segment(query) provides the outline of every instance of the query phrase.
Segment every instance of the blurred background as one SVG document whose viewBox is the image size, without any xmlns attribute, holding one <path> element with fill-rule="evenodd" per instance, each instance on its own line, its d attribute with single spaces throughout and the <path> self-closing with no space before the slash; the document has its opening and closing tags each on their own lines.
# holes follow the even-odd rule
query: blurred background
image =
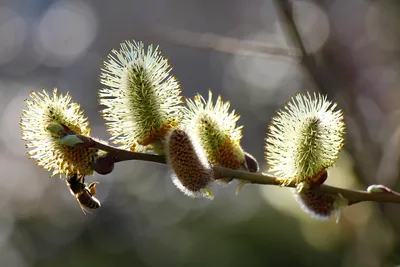
<svg viewBox="0 0 400 267">
<path fill-rule="evenodd" d="M 316 65 L 313 73 L 318 89 L 307 71 L 282 13 L 281 6 L 270 0 L 192 1 L 174 0 L 134 1 L 0 0 L 0 183 L 0 266 L 10 267 L 85 266 L 301 266 L 400 266 L 400 206 L 391 204 L 361 203 L 350 207 L 343 212 L 339 222 L 313 220 L 298 207 L 289 189 L 270 186 L 246 186 L 240 195 L 235 196 L 236 185 L 218 188 L 214 201 L 187 198 L 172 185 L 165 166 L 144 162 L 120 162 L 112 174 L 89 178 L 100 181 L 98 197 L 103 206 L 92 215 L 84 215 L 63 181 L 40 169 L 26 155 L 24 144 L 20 139 L 19 118 L 30 90 L 59 88 L 60 93 L 70 91 L 74 101 L 80 103 L 91 123 L 93 135 L 108 140 L 97 99 L 101 64 L 106 55 L 123 40 L 132 39 L 158 44 L 173 66 L 173 72 L 181 83 L 184 97 L 192 97 L 198 92 L 205 96 L 209 88 L 230 102 L 241 118 L 239 124 L 244 125 L 242 146 L 259 160 L 262 172 L 268 169 L 264 160 L 264 140 L 270 119 L 278 108 L 297 92 L 320 90 L 343 109 L 347 125 L 346 144 L 335 167 L 330 170 L 328 184 L 364 190 L 368 185 L 378 183 L 399 190 L 400 116 L 400 62 L 399 1 L 345 0 L 292 1 L 294 24 L 300 32 L 305 48 Z"/>
</svg>

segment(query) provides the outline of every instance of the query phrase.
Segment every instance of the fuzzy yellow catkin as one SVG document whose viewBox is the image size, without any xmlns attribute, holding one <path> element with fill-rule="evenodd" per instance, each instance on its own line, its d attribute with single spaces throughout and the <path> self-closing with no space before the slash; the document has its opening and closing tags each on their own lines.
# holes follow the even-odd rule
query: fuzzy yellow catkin
<svg viewBox="0 0 400 267">
<path fill-rule="evenodd" d="M 65 174 L 66 175 L 75 174 L 83 176 L 92 174 L 93 170 L 90 165 L 97 153 L 97 149 L 90 149 L 70 146 L 64 142 L 69 138 L 68 133 L 75 133 L 90 136 L 90 131 L 89 124 L 78 104 L 73 102 L 68 92 L 64 95 L 58 93 L 56 88 L 50 95 L 44 88 L 42 92 L 31 92 L 28 99 L 25 102 L 27 107 L 22 114 L 20 123 L 22 138 L 26 143 L 26 147 L 30 149 L 27 153 L 31 158 L 35 159 L 37 164 L 45 169 L 52 172 L 52 176 L 59 174 Z"/>
<path fill-rule="evenodd" d="M 242 136 L 242 130 L 243 126 L 237 126 L 237 122 L 240 116 L 235 113 L 235 110 L 230 110 L 230 102 L 224 100 L 219 96 L 213 101 L 212 93 L 210 89 L 207 100 L 198 94 L 192 99 L 186 99 L 187 106 L 183 111 L 183 125 L 193 131 L 204 150 L 208 161 L 215 166 L 219 166 L 232 169 L 240 169 L 247 170 L 251 172 L 258 171 L 258 164 L 254 157 L 243 150 L 240 143 Z M 225 184 L 230 182 L 233 178 L 222 178 L 217 180 L 218 183 Z"/>
<path fill-rule="evenodd" d="M 183 125 L 192 130 L 197 137 L 206 154 L 208 160 L 214 165 L 234 169 L 240 168 L 244 162 L 244 152 L 240 145 L 240 141 L 242 137 L 242 126 L 238 127 L 235 125 L 240 116 L 235 114 L 235 111 L 229 112 L 230 103 L 222 101 L 221 96 L 213 103 L 211 90 L 209 92 L 208 100 L 204 99 L 201 95 L 197 95 L 193 99 L 187 99 L 187 108 L 184 109 Z"/>
<path fill-rule="evenodd" d="M 104 118 L 113 142 L 125 149 L 140 152 L 150 150 L 158 154 L 163 152 L 163 142 L 169 130 L 175 128 L 180 123 L 182 116 L 182 105 L 181 89 L 177 80 L 170 72 L 172 68 L 168 62 L 167 58 L 163 57 L 157 47 L 150 45 L 146 48 L 142 42 L 130 41 L 124 41 L 119 49 L 112 50 L 105 61 L 100 76 L 100 80 L 104 87 L 99 90 L 99 103 L 106 107 L 101 111 Z"/>
<path fill-rule="evenodd" d="M 185 194 L 192 197 L 203 197 L 212 198 L 212 195 L 209 189 L 210 184 L 214 179 L 214 173 L 211 165 L 208 161 L 202 148 L 193 135 L 190 135 L 188 130 L 176 129 L 171 131 L 167 138 L 166 152 L 168 164 L 171 170 L 171 175 L 173 183 Z"/>
<path fill-rule="evenodd" d="M 304 183 L 310 185 L 317 184 L 321 184 L 321 179 L 325 171 L 336 162 L 339 152 L 343 146 L 345 125 L 343 121 L 343 116 L 342 111 L 336 109 L 336 104 L 328 101 L 326 96 L 315 93 L 312 95 L 308 94 L 299 94 L 292 98 L 282 109 L 278 111 L 278 115 L 271 120 L 265 146 L 266 152 L 266 159 L 269 166 L 269 171 L 274 173 L 284 186 L 293 182 L 297 185 Z"/>
</svg>

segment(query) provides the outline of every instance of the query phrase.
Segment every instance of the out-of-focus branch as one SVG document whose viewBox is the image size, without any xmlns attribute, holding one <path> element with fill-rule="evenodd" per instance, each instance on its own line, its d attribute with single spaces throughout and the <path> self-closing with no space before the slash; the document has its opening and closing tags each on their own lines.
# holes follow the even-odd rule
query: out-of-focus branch
<svg viewBox="0 0 400 267">
<path fill-rule="evenodd" d="M 205 49 L 212 49 L 220 52 L 244 55 L 248 55 L 254 52 L 258 56 L 277 56 L 285 58 L 298 59 L 298 54 L 295 49 L 290 49 L 268 46 L 261 42 L 240 40 L 211 33 L 201 33 L 164 26 L 160 26 L 155 30 L 155 34 L 163 39 L 176 44 Z"/>
<path fill-rule="evenodd" d="M 300 34 L 293 17 L 293 10 L 292 5 L 289 0 L 275 0 L 278 12 L 281 13 L 282 19 L 283 17 L 282 23 L 286 29 L 289 36 L 292 37 L 291 40 L 300 52 L 301 61 L 300 62 L 303 66 L 308 75 L 310 80 L 314 82 L 315 86 L 323 93 L 326 93 L 326 89 L 323 82 L 320 78 L 321 76 L 318 70 L 317 66 L 316 61 L 313 55 L 307 52 Z"/>
<path fill-rule="evenodd" d="M 316 190 L 320 190 L 323 192 L 331 194 L 340 194 L 349 201 L 350 204 L 353 204 L 365 201 L 387 202 L 394 203 L 400 203 L 400 195 L 394 193 L 384 192 L 373 192 L 345 189 L 326 185 L 322 185 Z M 157 163 L 166 164 L 166 158 L 163 156 L 144 153 L 131 152 L 126 150 L 119 149 L 106 144 L 101 143 L 89 137 L 81 135 L 76 135 L 82 140 L 86 147 L 99 149 L 110 153 L 116 160 L 116 162 L 131 160 L 135 160 L 148 161 Z M 254 173 L 229 169 L 221 167 L 213 166 L 215 179 L 226 178 L 226 177 L 245 180 L 253 184 L 281 186 L 281 182 L 274 176 L 263 173 Z M 287 187 L 296 187 L 295 183 L 291 183 Z"/>
</svg>

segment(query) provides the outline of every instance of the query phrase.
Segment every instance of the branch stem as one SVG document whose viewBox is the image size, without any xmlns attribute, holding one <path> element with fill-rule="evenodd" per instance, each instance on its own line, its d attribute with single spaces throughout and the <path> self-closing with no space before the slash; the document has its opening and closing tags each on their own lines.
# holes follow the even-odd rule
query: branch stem
<svg viewBox="0 0 400 267">
<path fill-rule="evenodd" d="M 353 204 L 365 201 L 370 201 L 392 203 L 400 203 L 400 197 L 398 194 L 387 192 L 378 192 L 380 193 L 357 190 L 345 189 L 327 185 L 321 185 L 318 189 L 325 193 L 334 194 L 341 194 L 344 198 L 348 199 L 351 204 Z M 89 137 L 81 135 L 77 135 L 81 139 L 91 148 L 93 148 L 105 151 L 113 155 L 115 159 L 115 162 L 119 162 L 131 160 L 135 160 L 148 161 L 163 164 L 167 163 L 165 156 L 143 153 L 133 152 L 116 148 L 106 144 L 101 143 Z M 280 181 L 275 177 L 271 175 L 263 173 L 254 173 L 214 166 L 215 179 L 224 178 L 228 177 L 238 179 L 245 180 L 252 184 L 268 185 L 281 186 Z M 296 183 L 292 183 L 287 186 L 288 187 L 296 188 Z"/>
<path fill-rule="evenodd" d="M 133 160 L 137 160 L 153 162 L 157 163 L 166 164 L 166 158 L 163 156 L 153 154 L 133 152 L 117 148 L 97 141 L 87 136 L 81 135 L 77 135 L 80 139 L 84 141 L 84 143 L 88 144 L 87 147 L 93 148 L 105 151 L 113 155 L 115 160 L 115 162 L 119 162 Z"/>
</svg>

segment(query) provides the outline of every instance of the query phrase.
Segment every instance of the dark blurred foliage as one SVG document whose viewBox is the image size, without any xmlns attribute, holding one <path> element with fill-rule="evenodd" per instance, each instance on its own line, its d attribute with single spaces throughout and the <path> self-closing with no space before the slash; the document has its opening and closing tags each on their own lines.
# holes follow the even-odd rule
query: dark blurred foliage
<svg viewBox="0 0 400 267">
<path fill-rule="evenodd" d="M 276 109 L 297 92 L 315 89 L 296 58 L 275 56 L 224 46 L 222 36 L 283 49 L 291 47 L 291 37 L 286 35 L 274 2 L 265 0 L 235 1 L 194 1 L 172 0 L 136 1 L 47 1 L 0 0 L 0 121 L 2 128 L 0 139 L 1 174 L 0 199 L 0 266 L 26 267 L 69 266 L 298 266 L 395 266 L 400 264 L 399 234 L 400 226 L 399 205 L 365 203 L 354 205 L 343 212 L 338 225 L 335 220 L 315 221 L 301 211 L 288 189 L 268 186 L 247 186 L 240 195 L 235 196 L 235 185 L 219 188 L 214 201 L 187 198 L 172 185 L 165 166 L 142 162 L 120 162 L 111 174 L 91 178 L 100 181 L 98 196 L 104 206 L 95 213 L 85 217 L 62 180 L 52 178 L 26 157 L 24 144 L 20 139 L 19 118 L 29 91 L 57 87 L 62 92 L 70 91 L 74 100 L 81 104 L 91 122 L 93 135 L 108 140 L 97 99 L 101 64 L 108 52 L 123 40 L 132 39 L 158 44 L 169 59 L 182 86 L 184 97 L 191 97 L 198 92 L 205 95 L 209 88 L 230 102 L 241 116 L 240 123 L 245 125 L 242 146 L 259 160 L 262 171 L 268 168 L 264 162 L 264 139 L 268 124 Z M 328 183 L 350 188 L 365 189 L 368 184 L 380 183 L 399 190 L 399 140 L 400 60 L 399 1 L 343 0 L 294 1 L 294 19 L 302 35 L 307 51 L 315 54 L 323 92 L 343 109 L 348 126 L 346 144 L 337 164 L 330 172 Z M 220 49 L 182 44 L 185 38 L 173 40 L 167 29 L 214 34 Z"/>
</svg>

